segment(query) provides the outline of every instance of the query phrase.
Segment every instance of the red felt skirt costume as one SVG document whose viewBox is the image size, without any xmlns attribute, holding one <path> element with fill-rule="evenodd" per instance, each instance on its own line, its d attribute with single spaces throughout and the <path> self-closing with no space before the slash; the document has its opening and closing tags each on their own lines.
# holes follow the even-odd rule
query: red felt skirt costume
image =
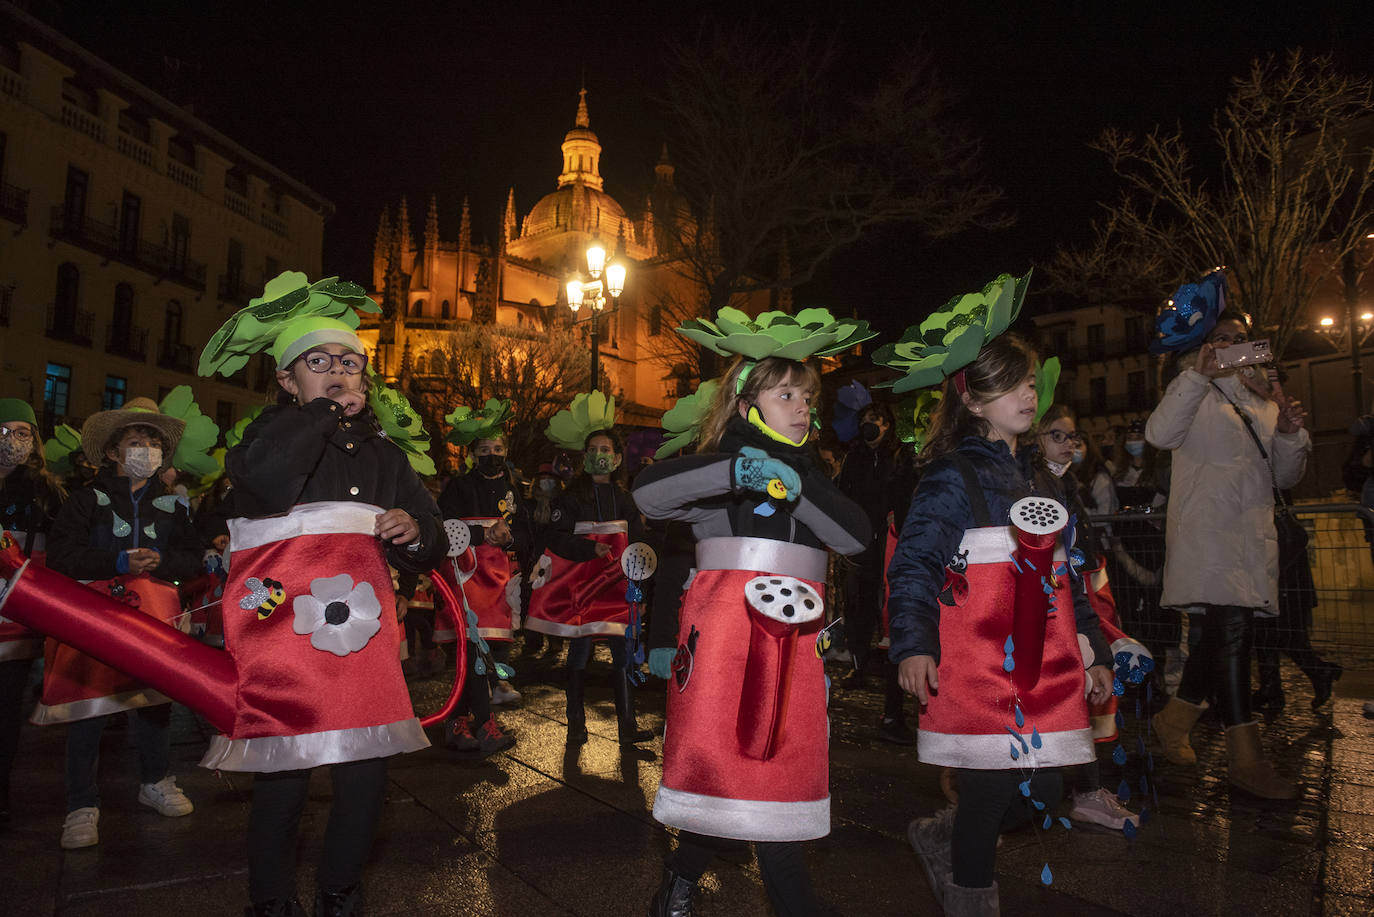
<svg viewBox="0 0 1374 917">
<path fill-rule="evenodd" d="M 389 569 L 374 531 L 378 507 L 356 502 L 324 502 L 299 505 L 283 516 L 229 521 L 231 552 L 223 605 L 226 649 L 233 655 L 238 671 L 237 713 L 230 733 L 213 738 L 201 766 L 226 770 L 269 772 L 387 756 L 422 749 L 429 744 L 413 710 L 398 660 L 399 632 Z"/>
<path fill-rule="evenodd" d="M 620 563 L 620 556 L 628 545 L 628 523 L 622 520 L 605 522 L 580 521 L 575 524 L 574 535 L 611 546 L 611 551 L 606 557 L 580 562 L 568 560 L 547 549 L 540 558 L 531 579 L 531 595 L 526 629 L 561 637 L 622 636 L 628 627 L 630 610 L 626 597 L 627 584 Z"/>
<path fill-rule="evenodd" d="M 44 636 L 19 623 L 0 616 L 0 662 L 38 658 L 44 655 Z M 6 555 L 11 568 L 18 569 L 23 563 L 25 558 L 23 547 L 28 541 L 28 534 L 22 531 L 12 530 L 0 532 L 0 554 Z M 29 557 L 32 563 L 40 565 L 44 564 L 45 538 L 44 533 L 35 533 Z"/>
<path fill-rule="evenodd" d="M 520 575 L 506 549 L 483 542 L 471 546 L 459 557 L 450 557 L 441 567 L 441 573 L 457 594 L 463 597 L 476 616 L 478 631 L 484 640 L 510 642 L 520 627 Z M 435 628 L 435 642 L 454 642 L 457 637 L 452 608 L 443 607 Z M 477 525 L 486 528 L 499 521 L 499 517 L 484 517 L 460 520 L 465 525 Z"/>
<path fill-rule="evenodd" d="M 697 567 L 681 606 L 678 649 L 668 687 L 663 776 L 654 804 L 654 818 L 665 824 L 705 835 L 753 841 L 799 841 L 825 836 L 830 830 L 827 697 L 822 663 L 815 650 L 816 636 L 824 624 L 821 602 L 828 556 L 823 550 L 768 539 L 733 537 L 703 539 L 697 546 Z M 809 595 L 810 608 L 792 602 L 798 594 Z M 757 595 L 774 603 L 759 610 Z"/>
<path fill-rule="evenodd" d="M 1079 764 L 1095 759 L 1086 701 L 1085 641 L 1077 635 L 1072 594 L 1061 547 L 1056 550 L 1052 535 L 1031 551 L 1011 526 L 967 529 L 949 571 L 940 622 L 940 686 L 920 718 L 917 747 L 920 760 L 930 764 L 973 769 L 1037 768 Z M 1005 667 L 1008 638 L 1012 638 L 1012 671 Z M 1016 722 L 1018 705 L 1024 724 Z"/>
<path fill-rule="evenodd" d="M 42 695 L 29 720 L 36 725 L 67 723 L 170 702 L 170 698 L 139 680 L 105 664 L 69 645 L 47 638 L 44 647 L 44 674 Z M 177 627 L 181 619 L 181 604 L 176 586 L 145 574 L 127 575 L 84 584 L 90 589 L 119 601 L 171 627 Z"/>
</svg>

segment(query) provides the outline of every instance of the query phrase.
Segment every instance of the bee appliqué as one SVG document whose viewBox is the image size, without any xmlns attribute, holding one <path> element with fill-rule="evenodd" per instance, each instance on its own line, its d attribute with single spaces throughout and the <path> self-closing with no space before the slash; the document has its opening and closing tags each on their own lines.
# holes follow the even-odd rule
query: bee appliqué
<svg viewBox="0 0 1374 917">
<path fill-rule="evenodd" d="M 241 609 L 250 611 L 256 609 L 259 621 L 268 618 L 273 612 L 286 598 L 284 588 L 281 582 L 269 578 L 261 580 L 255 577 L 251 577 L 246 580 L 245 585 L 249 591 L 248 595 L 240 599 L 239 604 Z"/>
</svg>

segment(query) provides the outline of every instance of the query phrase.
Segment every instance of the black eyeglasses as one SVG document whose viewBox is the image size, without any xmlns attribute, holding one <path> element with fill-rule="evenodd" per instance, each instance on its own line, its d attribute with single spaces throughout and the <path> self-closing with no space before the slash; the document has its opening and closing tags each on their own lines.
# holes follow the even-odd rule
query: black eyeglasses
<svg viewBox="0 0 1374 917">
<path fill-rule="evenodd" d="M 319 374 L 330 371 L 336 361 L 344 373 L 350 375 L 356 375 L 362 372 L 366 366 L 367 360 L 365 355 L 349 352 L 341 354 L 332 354 L 322 351 L 311 351 L 302 356 L 301 360 L 310 372 Z"/>
<path fill-rule="evenodd" d="M 33 434 L 31 430 L 26 427 L 17 427 L 4 425 L 0 427 L 0 436 L 11 437 L 21 441 L 33 439 Z"/>
<path fill-rule="evenodd" d="M 1084 435 L 1078 432 L 1067 432 L 1059 430 L 1049 430 L 1044 433 L 1053 443 L 1062 445 L 1067 442 L 1071 442 L 1080 443 L 1084 441 Z"/>
<path fill-rule="evenodd" d="M 1223 343 L 1230 345 L 1242 344 L 1248 342 L 1248 336 L 1242 333 L 1233 335 L 1217 334 L 1209 338 L 1209 342 L 1214 344 Z"/>
</svg>

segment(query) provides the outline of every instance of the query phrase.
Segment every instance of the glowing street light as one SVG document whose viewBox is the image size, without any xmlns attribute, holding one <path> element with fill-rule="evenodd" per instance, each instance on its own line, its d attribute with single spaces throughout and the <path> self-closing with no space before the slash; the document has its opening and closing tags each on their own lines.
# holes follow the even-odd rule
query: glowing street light
<svg viewBox="0 0 1374 917">
<path fill-rule="evenodd" d="M 609 299 L 613 309 L 624 289 L 627 272 L 626 264 L 618 260 L 607 264 L 605 248 L 598 242 L 593 242 L 585 252 L 588 270 L 591 280 L 584 282 L 580 274 L 576 274 L 568 280 L 565 287 L 569 307 L 576 316 L 584 302 L 588 305 L 591 318 L 591 368 L 590 373 L 591 387 L 594 391 L 598 387 L 599 373 L 599 345 L 597 316 L 605 307 Z"/>
</svg>

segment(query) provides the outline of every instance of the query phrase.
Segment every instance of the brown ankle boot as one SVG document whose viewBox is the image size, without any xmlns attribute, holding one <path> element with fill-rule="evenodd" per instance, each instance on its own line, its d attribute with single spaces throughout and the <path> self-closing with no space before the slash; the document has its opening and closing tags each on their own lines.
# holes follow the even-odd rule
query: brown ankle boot
<svg viewBox="0 0 1374 917">
<path fill-rule="evenodd" d="M 1197 760 L 1196 755 L 1189 742 L 1189 733 L 1203 711 L 1203 707 L 1173 697 L 1168 702 L 1164 709 L 1153 716 L 1152 721 L 1155 732 L 1166 756 L 1171 763 L 1182 765 L 1195 765 Z"/>
<path fill-rule="evenodd" d="M 1263 755 L 1258 722 L 1252 722 L 1229 727 L 1225 731 L 1228 753 L 1228 779 L 1234 785 L 1256 796 L 1267 799 L 1286 800 L 1298 798 L 1298 789 L 1296 783 L 1282 779 Z"/>
</svg>

